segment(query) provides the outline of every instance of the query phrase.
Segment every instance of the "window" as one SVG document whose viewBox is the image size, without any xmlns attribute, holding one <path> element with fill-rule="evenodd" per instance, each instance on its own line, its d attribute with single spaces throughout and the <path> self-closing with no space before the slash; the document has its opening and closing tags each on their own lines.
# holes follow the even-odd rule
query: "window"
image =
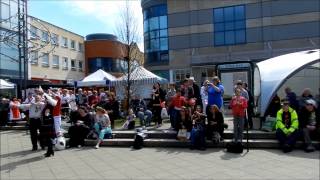
<svg viewBox="0 0 320 180">
<path fill-rule="evenodd" d="M 42 66 L 45 67 L 49 67 L 49 54 L 47 53 L 43 53 L 42 56 Z"/>
<path fill-rule="evenodd" d="M 51 43 L 54 45 L 58 45 L 58 35 L 53 33 L 52 35 L 52 39 Z"/>
<path fill-rule="evenodd" d="M 186 78 L 190 77 L 190 69 L 177 69 L 179 70 L 174 70 L 174 74 L 173 78 L 174 76 L 174 81 L 176 82 L 180 82 Z"/>
<path fill-rule="evenodd" d="M 9 1 L 7 5 L 4 1 L 2 4 L 2 2 L 0 3 L 1 7 L 0 5 L 1 11 L 1 15 L 0 13 L 1 24 L 7 22 L 9 23 L 10 21 L 10 10 Z M 1 21 L 5 21 L 6 22 L 3 22 Z"/>
<path fill-rule="evenodd" d="M 30 58 L 29 56 L 31 64 L 33 65 L 37 65 L 38 63 L 38 52 L 37 51 L 34 51 L 30 52 Z"/>
<path fill-rule="evenodd" d="M 68 39 L 66 37 L 62 37 L 62 42 L 61 43 L 63 47 L 68 47 Z"/>
<path fill-rule="evenodd" d="M 47 42 L 49 41 L 49 37 L 48 32 L 44 31 L 42 31 L 42 35 L 41 40 Z"/>
<path fill-rule="evenodd" d="M 68 70 L 68 58 L 67 57 L 63 57 L 63 63 L 62 61 L 63 65 L 63 70 Z"/>
<path fill-rule="evenodd" d="M 84 62 L 80 61 L 78 63 L 78 68 L 81 73 L 83 70 L 83 63 Z"/>
<path fill-rule="evenodd" d="M 59 56 L 55 55 L 53 55 L 52 58 L 52 67 L 57 68 L 59 68 Z"/>
<path fill-rule="evenodd" d="M 71 49 L 75 49 L 75 41 L 73 40 L 72 39 L 70 45 Z"/>
<path fill-rule="evenodd" d="M 78 43 L 78 50 L 79 52 L 83 52 L 83 44 L 82 43 Z"/>
<path fill-rule="evenodd" d="M 241 44 L 246 43 L 246 33 L 245 12 L 245 8 L 244 4 L 239 6 L 234 6 L 222 8 L 219 8 L 213 9 L 214 23 L 214 45 L 217 46 L 230 45 Z"/>
<path fill-rule="evenodd" d="M 71 70 L 75 70 L 74 71 L 76 70 L 76 65 L 75 64 L 76 60 L 72 59 L 71 62 Z"/>
<path fill-rule="evenodd" d="M 37 37 L 37 28 L 36 27 L 31 25 L 30 28 L 30 38 L 32 39 L 36 39 Z"/>
<path fill-rule="evenodd" d="M 168 46 L 167 13 L 167 6 L 165 5 L 157 5 L 144 10 L 144 43 L 145 53 L 146 63 L 161 62 L 159 61 L 164 62 L 169 60 L 168 55 Z"/>
</svg>

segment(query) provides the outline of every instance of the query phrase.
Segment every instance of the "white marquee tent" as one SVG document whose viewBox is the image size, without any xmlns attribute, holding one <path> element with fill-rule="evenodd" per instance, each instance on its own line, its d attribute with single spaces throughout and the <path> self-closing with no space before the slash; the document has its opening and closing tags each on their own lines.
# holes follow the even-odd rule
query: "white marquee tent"
<svg viewBox="0 0 320 180">
<path fill-rule="evenodd" d="M 160 77 L 149 71 L 143 67 L 142 66 L 138 66 L 131 72 L 130 76 L 130 80 L 132 84 L 142 85 L 153 84 L 158 82 L 161 83 L 167 83 L 168 81 L 167 79 Z M 122 82 L 122 84 L 127 82 L 128 76 L 129 75 L 126 75 L 119 78 L 118 81 Z"/>
<path fill-rule="evenodd" d="M 82 80 L 80 81 L 76 81 L 75 86 L 78 87 L 95 86 L 113 86 L 117 82 L 117 78 L 106 72 L 101 69 L 100 69 L 95 72 L 89 75 Z"/>
<path fill-rule="evenodd" d="M 320 58 L 320 49 L 304 51 L 283 55 L 276 57 L 260 62 L 256 64 L 256 68 L 254 74 L 255 78 L 254 87 L 254 94 L 259 100 L 258 105 L 261 117 L 263 117 L 270 103 L 272 98 L 285 82 L 299 72 L 309 66 L 313 65 L 316 71 L 312 77 L 312 79 L 306 75 L 305 75 L 297 81 L 294 82 L 303 89 L 314 84 L 318 84 L 315 86 L 319 86 L 319 74 L 320 70 L 319 66 Z"/>
<path fill-rule="evenodd" d="M 0 79 L 0 89 L 14 89 L 15 87 L 15 85 L 14 84 L 9 82 L 2 79 Z"/>
</svg>

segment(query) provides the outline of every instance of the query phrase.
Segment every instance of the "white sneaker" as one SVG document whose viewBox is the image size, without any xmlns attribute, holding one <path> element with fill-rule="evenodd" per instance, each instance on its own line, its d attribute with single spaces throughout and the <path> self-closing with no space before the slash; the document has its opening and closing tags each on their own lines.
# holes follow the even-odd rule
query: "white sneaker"
<svg viewBox="0 0 320 180">
<path fill-rule="evenodd" d="M 97 145 L 96 144 L 95 149 L 99 149 L 99 145 Z"/>
<path fill-rule="evenodd" d="M 81 148 L 83 146 L 79 145 L 78 144 L 78 148 Z"/>
</svg>

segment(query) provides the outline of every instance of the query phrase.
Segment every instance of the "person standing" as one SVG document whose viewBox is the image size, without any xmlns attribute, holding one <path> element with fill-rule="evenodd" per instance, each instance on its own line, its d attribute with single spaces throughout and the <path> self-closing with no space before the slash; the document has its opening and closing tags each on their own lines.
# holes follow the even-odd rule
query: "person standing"
<svg viewBox="0 0 320 180">
<path fill-rule="evenodd" d="M 9 107 L 9 103 L 8 99 L 4 98 L 2 98 L 0 102 L 0 126 L 5 126 L 7 124 L 8 118 L 8 113 L 10 108 Z"/>
<path fill-rule="evenodd" d="M 172 97 L 172 99 L 170 105 L 172 110 L 171 114 L 173 122 L 171 122 L 172 124 L 172 128 L 173 128 L 177 131 L 179 130 L 179 126 L 181 119 L 181 115 L 180 111 L 181 111 L 183 106 L 187 103 L 185 97 L 181 95 L 181 90 L 179 87 L 176 91 L 176 95 Z"/>
<path fill-rule="evenodd" d="M 254 100 L 253 96 L 251 92 L 248 88 L 248 84 L 244 82 L 243 85 L 242 83 L 244 89 L 247 91 L 249 99 L 248 100 L 247 116 L 247 122 L 246 122 L 245 123 L 245 127 L 247 127 L 247 124 L 248 122 L 249 128 L 249 129 L 253 129 L 253 122 L 252 118 L 254 114 Z"/>
<path fill-rule="evenodd" d="M 51 95 L 45 94 L 45 96 L 46 100 L 49 104 L 53 106 L 52 114 L 54 121 L 54 128 L 57 136 L 60 136 L 61 134 L 61 99 L 60 94 L 58 89 L 52 89 L 52 91 L 48 93 Z"/>
<path fill-rule="evenodd" d="M 161 111 L 162 109 L 161 104 L 165 99 L 165 94 L 160 85 L 160 83 L 155 83 L 153 87 L 152 102 L 153 107 L 153 111 L 154 117 L 158 128 L 159 127 L 162 125 Z"/>
<path fill-rule="evenodd" d="M 234 142 L 237 143 L 242 143 L 243 135 L 244 121 L 245 115 L 245 111 L 247 107 L 247 100 L 242 96 L 241 95 L 241 90 L 240 88 L 236 88 L 235 90 L 235 94 L 232 98 L 230 104 L 230 106 L 232 110 L 233 116 L 234 132 Z"/>
<path fill-rule="evenodd" d="M 47 152 L 43 155 L 46 157 L 54 156 L 53 143 L 53 142 L 56 137 L 56 133 L 54 127 L 54 120 L 52 114 L 53 108 L 54 107 L 49 104 L 46 104 L 46 108 L 45 106 L 43 113 L 42 111 L 42 124 L 40 128 L 40 135 L 42 138 L 44 144 L 47 145 Z"/>
<path fill-rule="evenodd" d="M 200 105 L 202 108 L 202 100 L 199 86 L 195 83 L 195 81 L 194 77 L 190 77 L 188 80 L 189 86 L 192 87 L 193 93 L 193 97 L 191 98 L 196 98 L 196 105 Z"/>
<path fill-rule="evenodd" d="M 223 100 L 224 88 L 220 81 L 220 79 L 216 76 L 214 76 L 212 81 L 213 81 L 212 83 L 208 83 L 208 105 L 206 109 L 206 113 L 210 112 L 209 111 L 209 107 L 211 107 L 213 105 L 217 105 L 221 112 L 223 105 Z"/>
<path fill-rule="evenodd" d="M 76 96 L 76 101 L 77 105 L 81 106 L 85 106 L 87 104 L 88 100 L 86 95 L 84 94 L 82 89 L 80 87 L 78 90 L 78 94 Z"/>
<path fill-rule="evenodd" d="M 290 104 L 288 99 L 284 99 L 280 102 L 282 102 L 282 108 L 277 112 L 276 129 L 276 136 L 284 153 L 291 152 L 299 135 L 298 130 L 299 125 L 298 116 L 295 110 L 289 106 Z"/>
<path fill-rule="evenodd" d="M 107 112 L 111 122 L 111 127 L 113 130 L 114 126 L 114 122 L 119 116 L 119 103 L 116 99 L 115 94 L 112 92 L 110 92 L 107 97 L 107 102 L 105 108 L 105 109 Z"/>
<path fill-rule="evenodd" d="M 20 107 L 20 101 L 15 97 L 13 97 L 9 104 L 10 112 L 10 121 L 13 122 L 11 121 L 21 120 L 21 115 L 19 107 Z"/>
</svg>

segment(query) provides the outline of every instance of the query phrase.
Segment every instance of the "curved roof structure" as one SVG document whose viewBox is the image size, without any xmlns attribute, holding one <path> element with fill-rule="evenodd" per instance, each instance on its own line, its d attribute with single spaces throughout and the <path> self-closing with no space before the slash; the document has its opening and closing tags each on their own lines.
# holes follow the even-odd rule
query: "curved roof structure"
<svg viewBox="0 0 320 180">
<path fill-rule="evenodd" d="M 106 72 L 101 69 L 100 69 L 95 72 L 91 74 L 86 77 L 81 81 L 77 81 L 77 87 L 90 86 L 100 86 L 113 85 L 114 82 L 116 82 L 117 78 Z"/>
<path fill-rule="evenodd" d="M 301 70 L 308 65 L 313 64 L 320 60 L 320 49 L 316 49 L 314 50 L 302 51 L 279 56 L 257 63 L 257 66 L 259 70 L 260 74 L 260 117 L 264 116 L 266 110 L 271 101 L 272 98 L 279 88 L 285 83 L 287 79 L 291 77 L 296 73 Z"/>
</svg>

